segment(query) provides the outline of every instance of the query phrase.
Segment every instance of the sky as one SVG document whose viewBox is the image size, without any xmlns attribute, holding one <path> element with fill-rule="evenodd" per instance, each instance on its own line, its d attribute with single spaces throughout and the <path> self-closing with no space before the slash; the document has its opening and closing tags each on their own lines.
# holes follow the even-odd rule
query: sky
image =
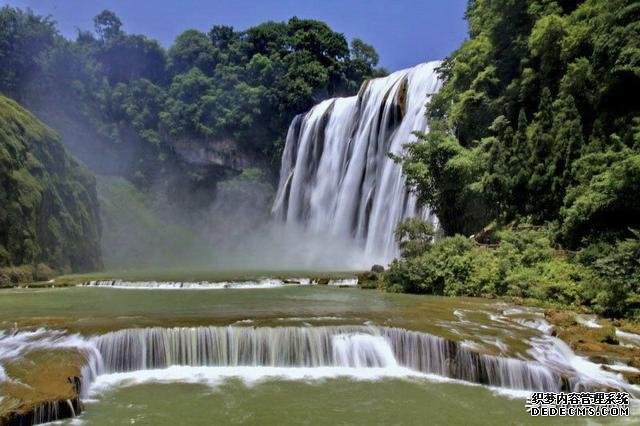
<svg viewBox="0 0 640 426">
<path fill-rule="evenodd" d="M 380 64 L 391 71 L 412 66 L 428 60 L 442 59 L 454 50 L 467 35 L 467 27 L 463 17 L 467 0 L 208 0 L 0 0 L 0 4 L 23 8 L 30 8 L 38 14 L 52 16 L 62 34 L 73 39 L 78 29 L 89 30 L 93 28 L 92 18 L 105 8 L 114 11 L 123 22 L 123 28 L 127 33 L 143 34 L 157 40 L 166 47 L 170 46 L 177 35 L 188 28 L 207 31 L 214 25 L 231 25 L 238 31 L 269 20 L 285 21 L 294 16 L 324 21 L 334 30 L 343 34 L 350 40 L 357 37 L 374 46 L 380 56 Z"/>
</svg>

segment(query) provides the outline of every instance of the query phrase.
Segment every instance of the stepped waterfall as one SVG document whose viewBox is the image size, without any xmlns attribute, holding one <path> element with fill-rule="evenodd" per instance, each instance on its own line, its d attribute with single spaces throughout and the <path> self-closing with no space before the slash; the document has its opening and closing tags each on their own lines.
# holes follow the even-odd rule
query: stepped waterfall
<svg viewBox="0 0 640 426">
<path fill-rule="evenodd" d="M 368 263 L 388 263 L 398 251 L 393 236 L 396 224 L 406 217 L 420 217 L 426 220 L 436 221 L 427 208 L 418 205 L 415 197 L 407 190 L 400 166 L 389 158 L 388 153 L 400 154 L 405 144 L 415 141 L 414 131 L 428 131 L 425 107 L 431 97 L 442 86 L 435 69 L 441 64 L 437 61 L 421 64 L 412 68 L 395 72 L 384 78 L 373 79 L 364 83 L 357 96 L 325 100 L 306 113 L 295 117 L 289 129 L 282 157 L 279 185 L 272 213 L 289 225 L 301 226 L 313 233 L 343 237 L 347 236 L 359 245 Z"/>
<path fill-rule="evenodd" d="M 575 355 L 567 345 L 550 334 L 544 333 L 526 342 L 531 346 L 528 358 L 497 356 L 478 352 L 465 344 L 426 333 L 391 327 L 368 325 L 342 325 L 338 326 L 300 326 L 278 327 L 224 326 L 129 328 L 88 337 L 47 329 L 4 334 L 0 331 L 0 362 L 34 351 L 59 349 L 74 350 L 83 355 L 84 361 L 80 377 L 69 378 L 78 391 L 74 399 L 45 402 L 37 406 L 28 418 L 29 424 L 47 422 L 75 416 L 84 410 L 80 399 L 92 398 L 113 386 L 150 382 L 218 382 L 232 377 L 250 380 L 258 378 L 282 378 L 290 380 L 305 380 L 341 377 L 354 379 L 375 380 L 386 378 L 451 379 L 483 385 L 509 392 L 532 391 L 565 391 L 623 390 L 635 395 L 638 389 L 630 385 L 617 374 L 601 370 L 597 365 Z"/>
<path fill-rule="evenodd" d="M 574 354 L 553 337 L 535 345 L 542 352 L 555 355 L 551 361 L 548 356 L 525 360 L 478 353 L 460 343 L 429 334 L 397 328 L 372 326 L 266 327 L 190 327 L 125 329 L 94 337 L 90 340 L 94 348 L 88 376 L 92 380 L 98 374 L 114 374 L 166 368 L 173 366 L 212 367 L 241 367 L 334 368 L 338 375 L 343 368 L 402 371 L 404 375 L 429 374 L 507 389 L 522 390 L 569 391 L 603 388 L 623 388 L 627 385 L 612 373 L 594 376 L 572 367 Z"/>
</svg>

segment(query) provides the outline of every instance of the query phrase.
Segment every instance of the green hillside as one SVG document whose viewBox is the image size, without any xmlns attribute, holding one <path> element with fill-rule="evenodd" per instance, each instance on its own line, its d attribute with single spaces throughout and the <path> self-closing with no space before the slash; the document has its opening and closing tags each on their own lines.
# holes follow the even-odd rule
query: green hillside
<svg viewBox="0 0 640 426">
<path fill-rule="evenodd" d="M 0 96 L 0 269 L 0 281 L 27 279 L 32 266 L 40 264 L 39 271 L 46 271 L 48 266 L 60 272 L 94 270 L 102 268 L 99 243 L 100 237 L 100 227 L 95 180 L 81 165 L 68 154 L 57 135 L 14 101 Z M 25 264 L 26 268 L 15 268 Z"/>
</svg>

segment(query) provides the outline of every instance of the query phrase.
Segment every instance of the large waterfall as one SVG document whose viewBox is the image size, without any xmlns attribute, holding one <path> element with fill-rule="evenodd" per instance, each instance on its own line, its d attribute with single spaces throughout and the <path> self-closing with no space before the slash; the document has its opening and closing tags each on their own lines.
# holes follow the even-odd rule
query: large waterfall
<svg viewBox="0 0 640 426">
<path fill-rule="evenodd" d="M 412 68 L 395 72 L 386 77 L 366 81 L 357 96 L 325 100 L 308 112 L 295 118 L 289 129 L 282 158 L 279 187 L 273 208 L 274 214 L 289 224 L 303 227 L 314 233 L 351 238 L 361 249 L 368 263 L 386 263 L 397 253 L 393 233 L 396 225 L 402 218 L 413 217 L 435 220 L 426 208 L 417 205 L 415 197 L 407 191 L 400 167 L 389 158 L 388 153 L 400 154 L 404 144 L 415 141 L 414 131 L 427 131 L 425 105 L 441 85 L 436 72 L 439 62 L 429 62 Z"/>
</svg>

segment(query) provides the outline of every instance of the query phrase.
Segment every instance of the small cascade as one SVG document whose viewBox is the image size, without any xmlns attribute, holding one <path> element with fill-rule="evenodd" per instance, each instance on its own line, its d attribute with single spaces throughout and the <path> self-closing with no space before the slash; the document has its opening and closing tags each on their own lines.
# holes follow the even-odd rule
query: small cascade
<svg viewBox="0 0 640 426">
<path fill-rule="evenodd" d="M 368 267 L 373 263 L 388 263 L 397 252 L 393 234 L 396 224 L 405 217 L 417 217 L 435 221 L 429 210 L 418 205 L 415 197 L 407 190 L 400 166 L 387 157 L 389 153 L 400 154 L 405 144 L 415 141 L 414 131 L 428 131 L 425 107 L 431 96 L 439 90 L 441 83 L 436 72 L 439 62 L 430 62 L 408 69 L 395 72 L 386 77 L 366 81 L 357 96 L 325 100 L 305 114 L 295 117 L 289 129 L 281 161 L 280 181 L 273 207 L 273 215 L 294 228 L 301 226 L 314 233 L 342 238 L 349 237 L 362 248 Z"/>
<path fill-rule="evenodd" d="M 345 346 L 344 335 L 360 335 L 362 340 L 371 338 L 374 330 L 366 327 L 265 327 L 259 328 L 230 326 L 224 327 L 169 328 L 129 329 L 106 334 L 95 338 L 94 342 L 102 356 L 105 372 L 121 372 L 148 369 L 163 368 L 173 365 L 208 366 L 246 366 L 317 367 L 321 366 L 370 367 L 379 366 L 378 360 L 387 359 L 384 354 L 352 357 L 345 356 L 349 351 Z M 339 363 L 350 359 L 373 360 L 371 365 Z M 334 350 L 334 342 L 337 338 L 343 350 Z M 352 336 L 347 340 L 352 344 L 359 341 Z M 367 347 L 372 350 L 381 346 L 372 344 Z"/>
<path fill-rule="evenodd" d="M 385 333 L 386 337 L 390 340 L 396 356 L 400 364 L 419 371 L 481 384 L 512 389 L 553 391 L 568 390 L 561 374 L 535 361 L 527 361 L 478 353 L 459 343 L 424 333 L 392 328 L 386 328 Z"/>
<path fill-rule="evenodd" d="M 257 289 L 278 288 L 287 285 L 308 285 L 312 284 L 311 280 L 306 278 L 291 278 L 284 280 L 267 278 L 250 281 L 229 281 L 211 282 L 207 281 L 193 282 L 151 281 L 128 281 L 116 279 L 117 280 L 99 280 L 89 281 L 79 284 L 80 287 L 94 287 L 118 289 L 162 290 L 213 290 L 236 289 Z"/>
<path fill-rule="evenodd" d="M 36 424 L 48 422 L 57 420 L 61 418 L 60 408 L 60 404 L 56 402 L 47 402 L 40 404 L 34 409 L 33 418 L 33 423 Z"/>
<path fill-rule="evenodd" d="M 333 279 L 329 280 L 328 284 L 329 286 L 346 287 L 356 287 L 358 284 L 358 278 L 345 278 L 343 279 Z"/>
<path fill-rule="evenodd" d="M 333 359 L 336 364 L 342 366 L 352 366 L 357 368 L 376 367 L 396 367 L 398 364 L 389 343 L 381 336 L 376 336 L 364 334 L 340 334 L 333 337 L 332 341 L 333 347 Z"/>
</svg>

